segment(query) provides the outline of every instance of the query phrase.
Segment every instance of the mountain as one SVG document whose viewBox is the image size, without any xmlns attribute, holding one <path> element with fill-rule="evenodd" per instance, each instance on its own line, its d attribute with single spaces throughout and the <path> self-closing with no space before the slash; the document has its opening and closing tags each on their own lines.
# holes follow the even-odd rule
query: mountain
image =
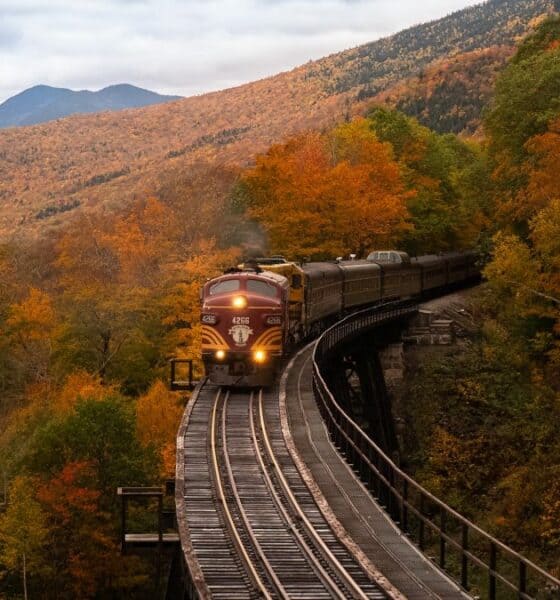
<svg viewBox="0 0 560 600">
<path fill-rule="evenodd" d="M 557 0 L 492 0 L 429 23 L 420 25 L 378 41 L 320 59 L 279 75 L 227 90 L 134 110 L 78 115 L 35 126 L 0 130 L 0 236 L 10 233 L 43 234 L 48 228 L 61 226 L 76 213 L 104 210 L 109 215 L 137 198 L 158 193 L 162 185 L 188 171 L 195 162 L 241 167 L 251 162 L 254 155 L 291 134 L 310 128 L 323 128 L 364 111 L 385 91 L 390 95 L 384 101 L 403 102 L 403 108 L 432 120 L 443 130 L 448 127 L 458 131 L 476 129 L 482 107 L 491 95 L 492 81 L 512 48 L 545 17 L 555 12 Z M 455 115 L 453 122 L 446 121 L 446 115 Z M 391 95 L 401 85 L 401 92 Z M 423 87 L 422 78 L 430 84 Z"/>
<path fill-rule="evenodd" d="M 181 99 L 179 96 L 167 96 L 127 84 L 120 84 L 107 87 L 96 92 L 86 90 L 78 91 L 41 85 L 34 86 L 10 98 L 0 105 L 0 128 L 36 124 L 78 113 L 91 113 L 109 110 L 119 110 L 129 108 L 136 108 Z"/>
</svg>

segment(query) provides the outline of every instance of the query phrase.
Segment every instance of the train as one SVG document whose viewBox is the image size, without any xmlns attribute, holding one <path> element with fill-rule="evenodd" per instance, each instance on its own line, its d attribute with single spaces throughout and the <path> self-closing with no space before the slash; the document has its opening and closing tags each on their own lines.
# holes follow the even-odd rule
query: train
<svg viewBox="0 0 560 600">
<path fill-rule="evenodd" d="M 281 361 L 299 344 L 316 336 L 328 326 L 345 315 L 369 306 L 390 301 L 434 295 L 475 280 L 480 276 L 477 254 L 472 251 L 414 257 L 398 250 L 377 250 L 361 260 L 352 259 L 327 262 L 307 262 L 303 264 L 288 261 L 282 257 L 257 258 L 227 270 L 224 274 L 208 281 L 201 292 L 202 357 L 208 379 L 215 384 L 232 387 L 266 387 L 272 384 Z"/>
</svg>

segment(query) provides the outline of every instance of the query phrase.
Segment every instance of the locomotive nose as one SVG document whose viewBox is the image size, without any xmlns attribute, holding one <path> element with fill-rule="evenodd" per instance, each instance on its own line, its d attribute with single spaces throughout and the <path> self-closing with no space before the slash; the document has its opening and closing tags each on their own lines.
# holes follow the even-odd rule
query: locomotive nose
<svg viewBox="0 0 560 600">
<path fill-rule="evenodd" d="M 202 352 L 206 370 L 210 380 L 221 385 L 267 385 L 273 380 L 276 367 L 283 351 L 283 327 L 287 319 L 287 278 L 277 275 L 248 272 L 219 277 L 206 284 L 202 303 Z"/>
</svg>

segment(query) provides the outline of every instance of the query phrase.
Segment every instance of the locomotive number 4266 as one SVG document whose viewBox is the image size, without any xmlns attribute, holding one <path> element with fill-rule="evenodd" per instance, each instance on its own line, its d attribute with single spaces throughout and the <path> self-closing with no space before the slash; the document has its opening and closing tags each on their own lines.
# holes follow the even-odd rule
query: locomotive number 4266
<svg viewBox="0 0 560 600">
<path fill-rule="evenodd" d="M 249 325 L 250 318 L 249 317 L 239 316 L 234 316 L 232 319 L 232 323 L 235 325 Z"/>
</svg>

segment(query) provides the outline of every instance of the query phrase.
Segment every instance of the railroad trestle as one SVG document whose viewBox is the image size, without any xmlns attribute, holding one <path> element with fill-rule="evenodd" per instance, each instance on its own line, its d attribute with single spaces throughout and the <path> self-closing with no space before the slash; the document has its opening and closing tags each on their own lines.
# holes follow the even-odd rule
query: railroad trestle
<svg viewBox="0 0 560 600">
<path fill-rule="evenodd" d="M 177 438 L 176 507 L 184 565 L 183 598 L 405 598 L 393 581 L 402 581 L 412 589 L 424 590 L 425 597 L 466 598 L 475 568 L 486 574 L 488 597 L 494 600 L 502 589 L 526 600 L 537 597 L 537 589 L 559 590 L 560 582 L 474 525 L 426 491 L 399 468 L 397 439 L 379 351 L 394 343 L 408 320 L 417 313 L 417 306 L 410 302 L 394 302 L 354 313 L 323 332 L 297 374 L 299 383 L 308 364 L 315 408 L 319 409 L 335 449 L 347 461 L 354 478 L 383 508 L 375 528 L 391 535 L 390 547 L 398 541 L 415 567 L 408 568 L 391 549 L 386 560 L 391 575 L 389 579 L 372 563 L 336 518 L 314 477 L 329 472 L 334 482 L 338 476 L 331 465 L 317 465 L 311 476 L 290 435 L 305 431 L 311 441 L 310 460 L 321 462 L 326 445 L 314 447 L 312 429 L 320 432 L 319 423 L 288 415 L 285 379 L 290 365 L 272 389 L 230 390 L 201 381 L 188 403 Z M 446 576 L 430 574 L 435 565 L 459 581 L 457 586 Z M 398 536 L 382 521 L 390 517 L 403 532 Z M 303 412 L 305 399 L 301 394 L 297 402 Z M 421 558 L 420 550 L 431 554 L 432 558 Z M 404 569 L 402 578 L 395 569 Z"/>
<path fill-rule="evenodd" d="M 374 339 L 384 326 L 410 317 L 418 310 L 413 304 L 397 303 L 371 308 L 353 314 L 328 329 L 318 340 L 313 353 L 313 389 L 316 400 L 332 440 L 370 491 L 387 509 L 388 513 L 407 537 L 415 540 L 420 550 L 436 554 L 435 560 L 441 569 L 458 581 L 464 590 L 469 590 L 472 574 L 476 571 L 485 573 L 487 597 L 491 600 L 501 597 L 513 597 L 528 600 L 540 597 L 560 598 L 560 581 L 471 522 L 427 491 L 403 471 L 389 454 L 390 447 L 382 436 L 377 438 L 362 427 L 349 411 L 344 392 L 332 384 L 332 358 L 339 348 L 344 348 L 365 329 L 375 330 Z M 382 372 L 374 375 L 382 381 Z"/>
</svg>

